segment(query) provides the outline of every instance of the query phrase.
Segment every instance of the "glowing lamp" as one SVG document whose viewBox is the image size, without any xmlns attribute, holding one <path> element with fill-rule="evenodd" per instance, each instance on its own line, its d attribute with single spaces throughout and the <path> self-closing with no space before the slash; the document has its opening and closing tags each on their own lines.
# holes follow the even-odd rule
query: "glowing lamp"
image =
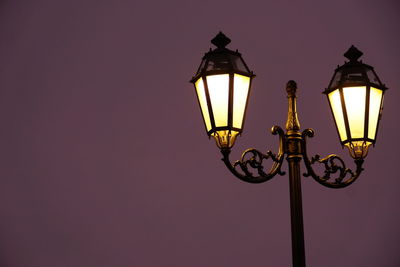
<svg viewBox="0 0 400 267">
<path fill-rule="evenodd" d="M 244 119 L 252 80 L 255 75 L 250 71 L 239 52 L 230 50 L 225 47 L 232 41 L 221 32 L 216 36 L 211 41 L 217 48 L 206 53 L 203 58 L 197 72 L 191 81 L 194 85 L 202 114 L 207 134 L 214 137 L 219 148 L 225 148 L 229 149 L 233 146 L 237 136 L 243 131 Z"/>
<path fill-rule="evenodd" d="M 342 66 L 338 66 L 328 87 L 324 92 L 327 96 L 337 129 L 341 144 L 348 147 L 351 156 L 356 159 L 364 159 L 367 155 L 369 146 L 375 144 L 379 122 L 381 117 L 383 103 L 384 93 L 387 88 L 380 80 L 372 67 L 363 63 L 357 59 L 364 54 L 352 45 L 344 55 L 349 61 Z"/>
</svg>

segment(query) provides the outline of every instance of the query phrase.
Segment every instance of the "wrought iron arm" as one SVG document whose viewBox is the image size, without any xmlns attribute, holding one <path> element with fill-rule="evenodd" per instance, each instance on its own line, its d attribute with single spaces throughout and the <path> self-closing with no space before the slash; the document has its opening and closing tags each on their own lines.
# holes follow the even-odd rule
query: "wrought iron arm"
<svg viewBox="0 0 400 267">
<path fill-rule="evenodd" d="M 306 177 L 311 176 L 319 183 L 327 187 L 332 188 L 343 188 L 350 185 L 357 179 L 363 170 L 362 165 L 365 160 L 359 159 L 355 159 L 356 168 L 355 172 L 348 168 L 347 168 L 342 158 L 337 155 L 333 154 L 329 155 L 326 157 L 322 158 L 318 155 L 313 156 L 310 161 L 308 157 L 306 149 L 306 138 L 308 137 L 312 138 L 314 135 L 314 131 L 311 129 L 307 129 L 302 132 L 302 152 L 307 172 L 303 174 Z M 312 166 L 312 164 L 319 163 L 324 165 L 325 170 L 322 176 L 316 174 Z M 332 175 L 336 176 L 336 178 L 330 176 Z"/>
<path fill-rule="evenodd" d="M 223 156 L 222 160 L 230 171 L 238 178 L 243 181 L 251 183 L 261 183 L 269 180 L 277 174 L 284 175 L 285 173 L 281 171 L 281 168 L 284 157 L 284 151 L 285 135 L 282 129 L 277 126 L 273 126 L 270 132 L 274 135 L 279 134 L 279 150 L 277 156 L 270 151 L 265 154 L 255 149 L 251 148 L 244 151 L 240 159 L 236 161 L 232 164 L 229 159 L 230 149 L 220 149 Z M 267 174 L 264 170 L 263 161 L 268 159 L 272 159 L 273 164 Z M 257 170 L 257 175 L 254 175 L 250 168 Z M 241 171 L 237 170 L 240 166 Z"/>
</svg>

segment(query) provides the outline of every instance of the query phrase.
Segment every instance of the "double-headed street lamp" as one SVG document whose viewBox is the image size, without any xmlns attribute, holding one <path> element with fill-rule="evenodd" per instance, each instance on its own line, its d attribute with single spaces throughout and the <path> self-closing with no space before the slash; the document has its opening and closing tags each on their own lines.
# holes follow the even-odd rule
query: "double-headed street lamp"
<svg viewBox="0 0 400 267">
<path fill-rule="evenodd" d="M 292 255 L 294 267 L 305 267 L 305 259 L 300 170 L 300 162 L 303 158 L 306 169 L 304 175 L 313 177 L 318 183 L 331 188 L 343 188 L 353 183 L 363 170 L 362 165 L 367 154 L 370 146 L 375 144 L 377 132 L 382 110 L 384 93 L 387 88 L 380 80 L 372 67 L 358 60 L 363 53 L 353 46 L 343 55 L 349 60 L 343 66 L 338 66 L 328 87 L 323 93 L 327 95 L 328 100 L 334 119 L 341 144 L 347 147 L 356 165 L 355 171 L 346 167 L 344 161 L 337 155 L 332 154 L 322 159 L 318 154 L 309 159 L 306 149 L 306 138 L 315 136 L 313 129 L 307 129 L 301 132 L 296 109 L 296 92 L 297 86 L 294 81 L 289 81 L 286 87 L 288 102 L 288 116 L 286 124 L 286 133 L 280 126 L 273 126 L 271 130 L 272 134 L 279 134 L 279 149 L 277 155 L 269 151 L 264 153 L 252 148 L 245 150 L 240 159 L 232 164 L 229 158 L 230 151 L 233 146 L 238 135 L 242 133 L 248 100 L 250 93 L 252 80 L 255 76 L 246 64 L 238 51 L 229 50 L 226 46 L 231 42 L 221 31 L 211 42 L 217 47 L 205 54 L 196 74 L 190 81 L 194 84 L 208 137 L 214 137 L 223 156 L 223 160 L 228 169 L 238 178 L 248 183 L 261 183 L 269 180 L 277 174 L 284 175 L 281 169 L 285 154 L 289 165 L 290 197 L 292 241 Z M 324 164 L 325 172 L 319 176 L 312 166 L 316 163 Z M 269 171 L 265 171 L 263 164 L 268 159 L 272 159 L 272 165 Z"/>
</svg>

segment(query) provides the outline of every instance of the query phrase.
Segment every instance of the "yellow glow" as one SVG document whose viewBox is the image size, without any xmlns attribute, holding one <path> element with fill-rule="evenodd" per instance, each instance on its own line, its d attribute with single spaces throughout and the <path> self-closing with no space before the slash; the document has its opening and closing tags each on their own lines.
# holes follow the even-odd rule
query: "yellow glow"
<svg viewBox="0 0 400 267">
<path fill-rule="evenodd" d="M 380 111 L 380 107 L 382 96 L 382 90 L 380 90 L 376 88 L 371 87 L 370 90 L 370 97 L 369 116 L 368 137 L 368 138 L 372 139 L 376 139 L 375 138 L 377 127 L 378 120 Z"/>
<path fill-rule="evenodd" d="M 366 89 L 365 85 L 360 87 L 347 87 L 343 88 L 344 101 L 345 103 L 350 130 L 351 138 L 364 138 L 365 109 L 366 95 Z"/>
<path fill-rule="evenodd" d="M 344 120 L 342 107 L 340 97 L 339 89 L 336 89 L 336 90 L 328 94 L 328 96 L 332 109 L 335 121 L 337 126 L 341 141 L 347 140 L 346 135 L 346 130 Z"/>
<path fill-rule="evenodd" d="M 245 110 L 248 93 L 250 82 L 250 78 L 246 76 L 235 74 L 234 77 L 234 83 L 233 106 L 233 127 L 240 128 L 242 128 L 243 119 Z"/>
<path fill-rule="evenodd" d="M 207 132 L 211 129 L 211 125 L 209 113 L 207 103 L 204 87 L 204 84 L 202 78 L 200 78 L 196 81 L 195 85 L 198 98 L 200 103 L 201 109 L 205 123 L 206 124 Z"/>
<path fill-rule="evenodd" d="M 229 74 L 222 74 L 220 75 L 215 75 L 207 76 L 207 82 L 211 103 L 216 127 L 227 126 L 228 124 L 228 111 L 229 89 Z"/>
</svg>

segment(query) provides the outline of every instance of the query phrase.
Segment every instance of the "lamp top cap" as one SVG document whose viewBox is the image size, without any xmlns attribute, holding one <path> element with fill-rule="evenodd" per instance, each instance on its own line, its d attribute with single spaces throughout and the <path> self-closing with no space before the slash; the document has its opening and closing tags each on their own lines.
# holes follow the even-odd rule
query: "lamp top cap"
<svg viewBox="0 0 400 267">
<path fill-rule="evenodd" d="M 231 40 L 220 31 L 210 42 L 219 48 L 223 48 L 231 42 Z"/>
<path fill-rule="evenodd" d="M 286 85 L 286 89 L 288 96 L 289 97 L 296 96 L 297 87 L 297 83 L 293 80 L 289 80 Z"/>
<path fill-rule="evenodd" d="M 359 50 L 353 45 L 344 53 L 344 56 L 352 62 L 357 61 L 363 54 L 364 53 Z"/>
</svg>

